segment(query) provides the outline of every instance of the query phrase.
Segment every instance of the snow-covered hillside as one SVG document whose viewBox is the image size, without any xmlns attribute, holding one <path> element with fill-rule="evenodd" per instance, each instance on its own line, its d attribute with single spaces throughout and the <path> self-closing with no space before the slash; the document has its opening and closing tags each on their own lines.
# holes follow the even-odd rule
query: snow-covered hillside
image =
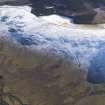
<svg viewBox="0 0 105 105">
<path fill-rule="evenodd" d="M 0 35 L 2 36 L 0 37 L 6 37 L 4 38 L 10 40 L 16 44 L 29 48 L 30 50 L 43 52 L 44 53 L 56 56 L 56 55 L 69 61 L 73 61 L 75 63 L 79 66 L 87 71 L 88 69 L 88 77 L 89 81 L 96 82 L 105 82 L 105 68 L 104 64 L 105 58 L 105 32 L 104 25 L 91 26 L 77 25 L 73 24 L 71 20 L 67 18 L 56 15 L 37 17 L 34 15 L 30 13 L 31 9 L 30 7 L 26 6 L 20 7 L 22 6 L 1 6 L 0 9 L 0 33 L 4 33 Z"/>
</svg>

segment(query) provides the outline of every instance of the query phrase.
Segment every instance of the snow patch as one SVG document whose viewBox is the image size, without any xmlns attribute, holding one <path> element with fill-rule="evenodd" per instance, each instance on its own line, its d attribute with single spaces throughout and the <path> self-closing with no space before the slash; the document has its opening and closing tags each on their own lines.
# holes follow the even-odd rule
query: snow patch
<svg viewBox="0 0 105 105">
<path fill-rule="evenodd" d="M 34 50 L 38 50 L 44 52 L 53 54 L 61 56 L 68 60 L 72 60 L 77 63 L 80 63 L 81 66 L 87 68 L 91 65 L 91 61 L 99 52 L 103 51 L 105 51 L 101 49 L 105 49 L 104 44 L 105 46 L 105 30 L 103 27 L 102 29 L 98 28 L 83 28 L 83 26 L 73 24 L 71 20 L 67 18 L 56 15 L 45 16 L 41 17 L 37 17 L 31 13 L 30 12 L 30 7 L 26 6 L 23 7 L 19 6 L 4 6 L 0 7 L 0 22 L 1 26 L 0 28 L 0 32 L 5 32 L 5 36 L 6 35 L 13 41 L 19 44 L 27 47 Z"/>
</svg>

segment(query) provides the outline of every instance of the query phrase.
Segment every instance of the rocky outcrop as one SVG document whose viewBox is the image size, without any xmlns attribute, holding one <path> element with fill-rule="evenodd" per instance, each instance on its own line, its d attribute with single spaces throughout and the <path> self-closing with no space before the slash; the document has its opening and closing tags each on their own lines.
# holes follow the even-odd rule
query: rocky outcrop
<svg viewBox="0 0 105 105">
<path fill-rule="evenodd" d="M 97 13 L 94 18 L 92 23 L 94 23 L 99 24 L 97 23 L 101 24 L 105 23 L 105 9 L 104 8 L 102 9 L 99 8 L 95 9 L 96 14 Z"/>
<path fill-rule="evenodd" d="M 95 1 L 87 0 L 42 0 L 44 1 L 40 0 L 30 0 L 32 4 L 32 6 L 34 10 L 33 12 L 35 12 L 39 11 L 40 13 L 37 15 L 50 14 L 45 12 L 50 11 L 52 13 L 59 13 L 69 16 L 75 13 L 81 13 L 87 11 L 85 10 L 89 11 L 95 8 L 97 8 L 102 7 L 105 3 L 105 1 L 101 0 L 100 1 L 94 0 Z"/>
<path fill-rule="evenodd" d="M 9 92 L 14 95 L 19 97 L 24 104 L 37 105 L 37 104 L 42 105 L 97 105 L 104 104 L 105 96 L 105 90 L 104 85 L 97 85 L 91 84 L 87 82 L 86 75 L 87 73 L 85 72 L 75 65 L 71 63 L 66 62 L 58 57 L 53 57 L 46 55 L 40 54 L 42 53 L 33 52 L 26 48 L 25 47 L 16 45 L 11 42 L 7 41 L 3 39 L 0 39 L 0 74 L 4 79 L 5 83 L 5 87 L 4 92 Z"/>
<path fill-rule="evenodd" d="M 32 12 L 38 16 L 43 15 L 57 14 L 69 17 L 73 19 L 74 21 L 74 23 L 79 24 L 97 24 L 104 23 L 105 19 L 103 15 L 103 12 L 94 10 L 97 8 L 100 8 L 100 11 L 105 5 L 105 1 L 103 0 L 98 1 L 96 0 L 90 1 L 92 0 L 45 0 L 41 1 L 43 0 L 39 0 L 33 1 L 35 0 L 30 0 L 32 4 L 33 10 L 32 8 Z"/>
<path fill-rule="evenodd" d="M 74 21 L 74 23 L 79 24 L 96 24 L 105 23 L 105 19 L 103 15 L 105 14 L 103 9 L 105 6 L 105 1 L 103 0 L 17 0 L 19 1 L 15 0 L 0 0 L 0 5 L 28 5 L 32 6 L 32 13 L 33 13 L 38 16 L 46 15 L 57 14 L 72 18 Z M 100 8 L 100 10 L 95 10 L 98 8 Z M 102 10 L 103 12 L 100 11 Z"/>
<path fill-rule="evenodd" d="M 19 46 L 12 43 L 4 40 L 0 40 L 0 77 L 1 75 L 4 79 L 5 83 L 5 92 L 10 92 L 15 95 L 19 97 L 23 102 L 31 105 L 37 105 L 35 104 L 45 105 L 43 104 L 50 105 L 65 105 L 72 104 L 77 102 L 79 97 L 80 99 L 86 94 L 84 93 L 88 94 L 89 92 L 90 86 L 89 88 L 87 84 L 85 87 L 86 78 L 85 77 L 85 72 L 82 71 L 75 65 L 71 63 L 68 63 L 62 60 L 58 57 L 51 57 L 47 55 L 42 55 L 44 54 L 29 51 L 27 48 L 23 47 L 19 47 Z M 82 91 L 80 91 L 81 89 L 82 87 Z"/>
<path fill-rule="evenodd" d="M 16 45 L 14 43 L 7 41 L 3 39 L 0 39 L 0 74 L 4 79 L 5 83 L 5 87 L 4 92 L 9 92 L 14 95 L 19 97 L 24 104 L 29 105 L 38 105 L 36 104 L 43 105 L 99 105 L 104 104 L 105 96 L 105 89 L 103 84 L 97 85 L 88 83 L 86 77 L 87 73 L 79 68 L 79 67 L 73 64 L 74 63 L 67 62 L 63 60 L 58 57 L 53 57 L 39 53 L 30 51 L 30 50 L 25 47 Z"/>
<path fill-rule="evenodd" d="M 29 0 L 0 0 L 0 5 L 25 5 L 30 4 Z"/>
</svg>

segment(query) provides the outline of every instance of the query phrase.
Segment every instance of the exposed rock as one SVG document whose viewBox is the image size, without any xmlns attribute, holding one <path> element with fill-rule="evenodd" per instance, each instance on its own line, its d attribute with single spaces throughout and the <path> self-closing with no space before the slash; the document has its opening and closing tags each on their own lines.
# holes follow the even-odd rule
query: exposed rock
<svg viewBox="0 0 105 105">
<path fill-rule="evenodd" d="M 103 104 L 105 99 L 105 90 L 104 85 L 99 85 L 89 84 L 86 79 L 86 75 L 88 74 L 75 65 L 71 63 L 66 62 L 58 57 L 53 57 L 53 58 L 47 55 L 44 55 L 40 53 L 34 52 L 29 51 L 27 48 L 23 47 L 18 47 L 18 45 L 16 45 L 10 42 L 4 40 L 0 40 L 0 76 L 3 76 L 5 82 L 5 86 L 4 90 L 5 92 L 9 92 L 14 95 L 18 96 L 22 101 L 23 103 L 33 105 L 39 104 L 40 105 L 85 105 L 83 104 L 88 105 L 92 104 L 95 105 Z"/>
<path fill-rule="evenodd" d="M 98 24 L 102 24 L 105 23 L 105 9 L 102 9 L 98 8 L 94 10 L 97 12 L 97 13 L 94 18 L 92 23 Z"/>
<path fill-rule="evenodd" d="M 55 1 L 51 0 L 50 1 L 48 0 L 35 0 L 37 1 L 31 0 L 33 9 L 32 12 L 37 15 L 39 15 L 37 16 L 43 15 L 58 14 L 72 18 L 74 21 L 74 23 L 79 24 L 96 24 L 105 23 L 105 18 L 103 17 L 103 13 L 100 11 L 96 11 L 93 9 L 99 8 L 103 8 L 105 5 L 105 1 L 103 0 L 98 1 L 96 0 L 93 1 L 89 0 L 85 1 L 87 0 L 53 0 Z"/>
<path fill-rule="evenodd" d="M 91 88 L 85 83 L 86 81 L 86 74 L 75 65 L 71 63 L 66 62 L 62 60 L 58 57 L 54 58 L 52 58 L 49 56 L 38 53 L 34 53 L 23 47 L 21 47 L 21 48 L 16 45 L 13 44 L 6 41 L 0 40 L 0 75 L 4 77 L 5 85 L 5 92 L 10 92 L 15 95 L 19 97 L 23 102 L 31 105 L 37 105 L 35 104 L 45 105 L 43 104 L 50 105 L 65 105 L 72 104 L 76 102 L 78 98 L 82 98 L 86 94 L 88 94 Z"/>
<path fill-rule="evenodd" d="M 0 5 L 25 5 L 30 4 L 29 0 L 0 0 Z"/>
<path fill-rule="evenodd" d="M 31 5 L 33 9 L 32 8 L 32 13 L 33 13 L 38 16 L 54 14 L 57 14 L 69 17 L 74 19 L 74 23 L 79 24 L 96 24 L 105 23 L 105 19 L 103 15 L 104 14 L 105 14 L 103 9 L 103 12 L 100 10 L 105 7 L 105 1 L 103 0 L 97 1 L 99 0 L 91 0 L 93 1 L 89 0 L 17 0 L 19 1 L 15 0 L 1 0 L 0 3 L 0 5 Z M 99 10 L 95 9 L 97 8 L 102 8 Z"/>
<path fill-rule="evenodd" d="M 75 14 L 73 17 L 73 22 L 77 24 L 87 24 L 96 23 L 96 19 L 95 21 L 94 18 L 97 14 L 97 12 L 93 10 L 92 11 L 88 11 L 83 13 Z M 94 21 L 94 22 L 93 23 L 93 21 Z M 98 21 L 97 22 L 98 24 Z"/>
</svg>

